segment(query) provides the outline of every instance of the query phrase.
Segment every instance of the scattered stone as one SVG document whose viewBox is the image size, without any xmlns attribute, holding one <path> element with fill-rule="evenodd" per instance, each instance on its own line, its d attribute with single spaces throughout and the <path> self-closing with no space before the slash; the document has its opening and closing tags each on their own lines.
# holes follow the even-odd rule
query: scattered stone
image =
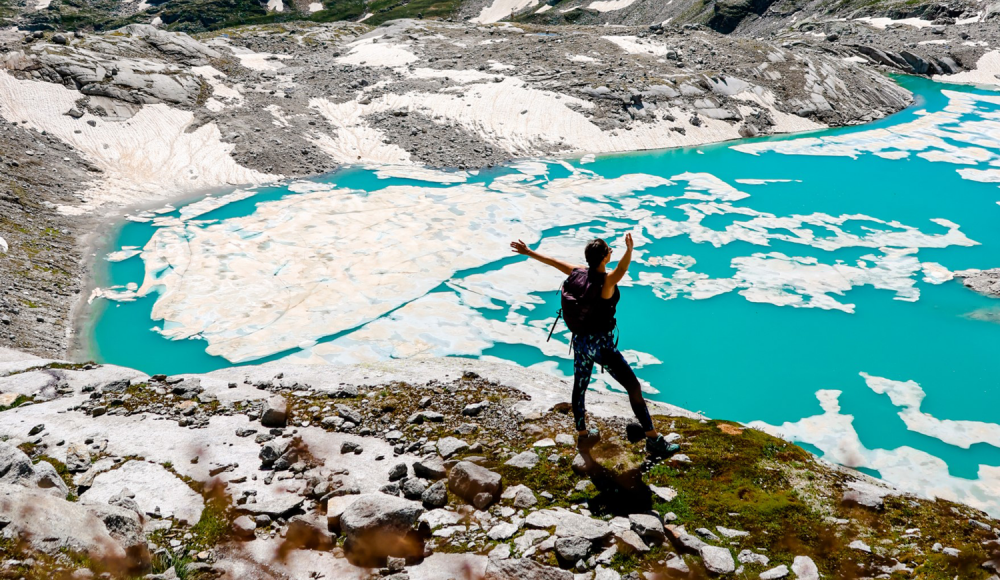
<svg viewBox="0 0 1000 580">
<path fill-rule="evenodd" d="M 694 531 L 701 537 L 710 541 L 717 542 L 721 539 L 717 536 L 710 530 L 706 528 L 698 528 Z"/>
<path fill-rule="evenodd" d="M 617 532 L 616 538 L 619 551 L 625 554 L 642 553 L 647 553 L 650 549 L 640 537 L 637 533 L 629 529 Z"/>
<path fill-rule="evenodd" d="M 503 522 L 494 526 L 488 531 L 487 536 L 490 539 L 496 541 L 504 541 L 511 538 L 520 528 L 514 523 Z"/>
<path fill-rule="evenodd" d="M 577 561 L 585 559 L 589 556 L 592 545 L 590 540 L 577 536 L 561 537 L 555 541 L 554 550 L 557 558 L 561 565 L 568 566 L 574 565 Z"/>
<path fill-rule="evenodd" d="M 408 478 L 400 484 L 400 490 L 404 497 L 411 500 L 421 500 L 428 487 L 424 481 L 418 478 Z"/>
<path fill-rule="evenodd" d="M 513 506 L 518 509 L 529 509 L 536 505 L 538 501 L 533 492 L 525 486 L 521 486 L 514 496 L 513 501 Z"/>
<path fill-rule="evenodd" d="M 529 450 L 521 453 L 508 460 L 505 465 L 516 468 L 529 470 L 534 468 L 538 464 L 539 460 L 538 455 L 533 451 Z"/>
<path fill-rule="evenodd" d="M 555 440 L 555 444 L 562 446 L 571 446 L 575 444 L 575 438 L 571 435 L 563 433 L 556 435 Z"/>
<path fill-rule="evenodd" d="M 779 565 L 760 574 L 760 580 L 778 580 L 787 577 L 789 570 L 786 565 Z"/>
<path fill-rule="evenodd" d="M 418 461 L 412 464 L 414 475 L 421 478 L 432 480 L 439 480 L 447 477 L 447 471 L 441 458 L 434 456 Z"/>
<path fill-rule="evenodd" d="M 770 560 L 766 555 L 757 554 L 748 549 L 744 549 L 738 554 L 737 559 L 741 564 L 756 564 L 762 566 L 766 566 Z"/>
<path fill-rule="evenodd" d="M 667 487 L 662 487 L 653 485 L 649 485 L 650 490 L 658 497 L 664 501 L 667 502 L 673 501 L 677 496 L 677 492 L 671 488 Z"/>
<path fill-rule="evenodd" d="M 389 472 L 388 476 L 389 482 L 394 482 L 399 480 L 407 476 L 408 472 L 408 466 L 404 463 L 399 463 L 392 467 Z"/>
<path fill-rule="evenodd" d="M 239 537 L 243 539 L 251 539 L 255 537 L 255 531 L 257 527 L 256 523 L 253 519 L 246 515 L 244 515 L 234 519 L 233 528 L 234 533 Z"/>
<path fill-rule="evenodd" d="M 447 503 L 447 489 L 444 481 L 438 481 L 427 488 L 421 496 L 421 500 L 425 508 L 432 509 L 444 507 Z"/>
<path fill-rule="evenodd" d="M 852 549 L 868 553 L 871 553 L 871 548 L 867 544 L 860 540 L 855 540 L 850 543 L 848 547 Z"/>
<path fill-rule="evenodd" d="M 511 548 L 509 544 L 503 543 L 499 544 L 488 553 L 488 558 L 491 560 L 505 560 L 511 557 Z"/>
<path fill-rule="evenodd" d="M 468 443 L 453 437 L 445 437 L 437 441 L 437 448 L 440 455 L 444 458 L 450 457 L 463 450 L 468 449 Z"/>
<path fill-rule="evenodd" d="M 501 475 L 470 462 L 466 461 L 461 461 L 452 468 L 448 478 L 448 487 L 450 491 L 467 502 L 472 503 L 478 495 L 484 493 L 488 495 L 491 503 L 500 497 Z"/>
<path fill-rule="evenodd" d="M 655 544 L 661 544 L 665 539 L 665 533 L 663 525 L 659 518 L 655 516 L 646 514 L 633 514 L 629 516 L 629 522 L 632 530 L 636 532 L 641 538 L 651 541 Z"/>
<path fill-rule="evenodd" d="M 820 577 L 818 569 L 812 559 L 806 556 L 795 556 L 791 569 L 796 576 L 796 580 L 819 580 Z"/>
<path fill-rule="evenodd" d="M 350 441 L 346 441 L 342 443 L 340 451 L 342 453 L 340 454 L 357 453 L 359 449 L 362 449 L 358 443 Z"/>
<path fill-rule="evenodd" d="M 480 401 L 482 402 L 466 405 L 462 411 L 462 415 L 466 416 L 475 417 L 479 415 L 485 409 L 489 406 L 489 401 Z"/>
<path fill-rule="evenodd" d="M 700 554 L 708 571 L 717 574 L 728 574 L 735 571 L 735 563 L 731 553 L 727 548 L 707 545 L 700 549 Z"/>
<path fill-rule="evenodd" d="M 726 528 L 721 526 L 716 526 L 717 531 L 724 537 L 728 539 L 732 539 L 736 538 L 749 536 L 749 532 Z"/>
</svg>

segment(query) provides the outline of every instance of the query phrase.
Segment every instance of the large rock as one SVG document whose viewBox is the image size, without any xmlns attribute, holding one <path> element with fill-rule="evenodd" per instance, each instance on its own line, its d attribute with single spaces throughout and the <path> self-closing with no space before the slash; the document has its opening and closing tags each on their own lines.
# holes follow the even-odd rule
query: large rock
<svg viewBox="0 0 1000 580">
<path fill-rule="evenodd" d="M 735 564 L 734 559 L 731 553 L 727 548 L 708 545 L 701 547 L 700 554 L 706 568 L 709 572 L 716 574 L 728 574 L 735 571 Z"/>
<path fill-rule="evenodd" d="M 90 467 L 91 463 L 91 456 L 86 445 L 79 443 L 75 443 L 67 447 L 65 466 L 72 473 L 78 473 L 87 471 Z"/>
<path fill-rule="evenodd" d="M 500 498 L 501 484 L 501 475 L 470 462 L 466 461 L 461 461 L 452 468 L 448 480 L 448 487 L 450 491 L 467 502 L 473 503 L 479 494 L 488 494 L 495 502 Z"/>
<path fill-rule="evenodd" d="M 33 479 L 35 486 L 42 490 L 49 491 L 54 494 L 64 498 L 68 496 L 69 492 L 68 487 L 53 465 L 45 461 L 41 461 L 34 466 L 34 475 Z"/>
<path fill-rule="evenodd" d="M 419 503 L 384 494 L 361 495 L 343 511 L 339 519 L 339 527 L 345 538 L 345 550 L 349 560 L 355 565 L 369 567 L 383 566 L 386 557 L 411 557 L 423 555 L 423 541 L 413 529 L 424 509 Z"/>
<path fill-rule="evenodd" d="M 797 580 L 818 580 L 820 579 L 818 568 L 811 558 L 804 556 L 795 556 L 791 569 L 795 573 Z"/>
<path fill-rule="evenodd" d="M 38 489 L 63 498 L 67 497 L 69 490 L 65 483 L 51 464 L 41 461 L 37 464 L 33 464 L 30 458 L 19 449 L 4 442 L 0 442 L 0 484 L 16 485 Z"/>
<path fill-rule="evenodd" d="M 282 397 L 275 396 L 266 400 L 264 404 L 261 416 L 261 423 L 264 427 L 279 428 L 284 428 L 287 424 L 288 416 L 287 401 Z"/>
<path fill-rule="evenodd" d="M 465 441 L 449 436 L 438 440 L 437 445 L 437 449 L 442 458 L 447 458 L 463 450 L 468 449 L 469 445 Z"/>
<path fill-rule="evenodd" d="M 659 518 L 655 516 L 647 514 L 631 514 L 629 520 L 631 529 L 644 539 L 651 541 L 656 544 L 662 543 L 665 539 L 665 533 L 663 525 Z"/>
<path fill-rule="evenodd" d="M 574 575 L 568 571 L 546 566 L 527 558 L 520 559 L 491 560 L 486 568 L 485 580 L 574 580 Z"/>
<path fill-rule="evenodd" d="M 554 550 L 557 558 L 560 564 L 565 567 L 571 567 L 581 560 L 585 560 L 590 554 L 593 545 L 590 540 L 577 536 L 570 536 L 557 539 L 554 545 Z"/>
<path fill-rule="evenodd" d="M 15 447 L 4 442 L 0 442 L 0 484 L 32 485 L 34 474 L 34 468 L 30 459 L 27 455 Z"/>
<path fill-rule="evenodd" d="M 67 551 L 88 555 L 92 559 L 104 562 L 126 563 L 132 558 L 141 565 L 146 550 L 137 513 L 112 506 L 87 506 L 65 500 L 43 492 L 19 486 L 0 484 L 0 519 L 9 522 L 4 529 L 4 534 L 21 540 L 31 549 L 51 554 Z"/>
<path fill-rule="evenodd" d="M 420 460 L 412 464 L 414 476 L 430 480 L 435 480 L 444 479 L 447 475 L 447 471 L 443 461 L 440 457 L 434 456 Z"/>
</svg>

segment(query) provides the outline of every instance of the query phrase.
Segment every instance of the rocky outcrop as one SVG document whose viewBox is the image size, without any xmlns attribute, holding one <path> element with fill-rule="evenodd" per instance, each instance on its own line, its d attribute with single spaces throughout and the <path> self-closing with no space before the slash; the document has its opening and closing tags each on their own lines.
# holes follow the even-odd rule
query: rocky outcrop
<svg viewBox="0 0 1000 580">
<path fill-rule="evenodd" d="M 8 522 L 4 529 L 6 535 L 15 537 L 27 543 L 31 549 L 48 554 L 68 551 L 86 555 L 113 568 L 144 569 L 149 560 L 139 515 L 128 510 L 108 505 L 84 506 L 44 493 L 19 486 L 1 484 L 0 489 L 0 520 Z"/>
<path fill-rule="evenodd" d="M 1000 268 L 987 270 L 966 270 L 955 272 L 955 276 L 960 279 L 965 286 L 970 289 L 985 295 L 993 297 L 1000 297 Z"/>
<path fill-rule="evenodd" d="M 64 499 L 69 492 L 66 484 L 50 463 L 44 461 L 34 464 L 27 455 L 18 449 L 4 442 L 0 442 L 0 485 L 14 485 L 33 489 L 37 489 Z"/>
</svg>

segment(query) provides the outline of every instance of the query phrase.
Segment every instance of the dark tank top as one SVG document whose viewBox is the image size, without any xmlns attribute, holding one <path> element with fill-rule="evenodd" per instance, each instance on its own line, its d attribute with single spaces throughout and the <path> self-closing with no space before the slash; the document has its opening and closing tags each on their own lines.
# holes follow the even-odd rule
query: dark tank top
<svg viewBox="0 0 1000 580">
<path fill-rule="evenodd" d="M 599 293 L 588 321 L 595 334 L 601 334 L 613 331 L 616 326 L 616 308 L 620 298 L 620 291 L 616 284 L 613 294 L 611 298 L 605 299 Z M 588 270 L 588 273 L 592 281 L 598 288 L 602 288 L 608 273 L 592 272 Z"/>
</svg>

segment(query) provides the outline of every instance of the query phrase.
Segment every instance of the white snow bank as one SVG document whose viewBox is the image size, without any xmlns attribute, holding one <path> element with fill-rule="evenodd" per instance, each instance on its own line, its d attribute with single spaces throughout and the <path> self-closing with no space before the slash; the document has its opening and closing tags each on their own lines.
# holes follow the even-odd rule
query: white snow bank
<svg viewBox="0 0 1000 580">
<path fill-rule="evenodd" d="M 85 213 L 105 204 L 127 204 L 182 194 L 207 188 L 238 184 L 260 184 L 276 178 L 241 166 L 230 157 L 231 145 L 222 142 L 218 127 L 210 122 L 192 131 L 187 131 L 194 121 L 193 113 L 172 108 L 164 104 L 146 105 L 127 121 L 111 121 L 88 113 L 78 120 L 63 114 L 75 105 L 80 93 L 52 83 L 17 79 L 0 70 L 0 114 L 9 121 L 27 121 L 29 126 L 60 138 L 103 172 L 83 193 L 83 205 L 59 207 L 66 214 Z"/>
<path fill-rule="evenodd" d="M 977 61 L 976 68 L 970 71 L 965 71 L 950 75 L 935 75 L 932 80 L 943 82 L 975 84 L 978 85 L 990 85 L 995 86 L 1000 84 L 1000 51 L 995 50 L 986 53 Z"/>
<path fill-rule="evenodd" d="M 486 24 L 497 22 L 508 17 L 513 13 L 528 7 L 537 5 L 541 0 L 493 0 L 492 4 L 487 6 L 482 9 L 479 15 L 471 20 L 473 23 Z"/>
</svg>

